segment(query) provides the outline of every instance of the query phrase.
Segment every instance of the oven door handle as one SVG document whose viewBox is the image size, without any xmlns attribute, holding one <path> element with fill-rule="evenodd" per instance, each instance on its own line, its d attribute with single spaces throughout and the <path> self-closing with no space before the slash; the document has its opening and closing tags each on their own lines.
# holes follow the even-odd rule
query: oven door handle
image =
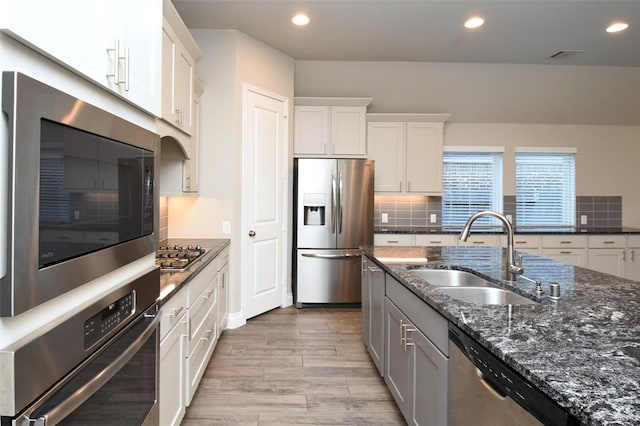
<svg viewBox="0 0 640 426">
<path fill-rule="evenodd" d="M 160 316 L 156 314 L 147 314 L 141 315 L 140 320 L 144 320 L 152 317 L 154 318 L 129 347 L 92 379 L 73 393 L 70 397 L 36 419 L 28 419 L 30 425 L 37 426 L 52 426 L 59 423 L 80 406 L 101 388 L 119 372 L 136 354 L 139 351 L 156 329 L 160 320 Z"/>
</svg>

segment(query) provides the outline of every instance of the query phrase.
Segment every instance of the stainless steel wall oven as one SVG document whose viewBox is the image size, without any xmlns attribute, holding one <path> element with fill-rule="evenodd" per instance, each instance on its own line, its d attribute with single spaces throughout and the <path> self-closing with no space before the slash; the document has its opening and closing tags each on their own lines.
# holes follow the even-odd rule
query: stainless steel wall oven
<svg viewBox="0 0 640 426">
<path fill-rule="evenodd" d="M 0 426 L 103 425 L 159 425 L 158 391 L 159 349 L 159 319 L 156 302 L 159 292 L 159 268 L 152 271 L 116 290 L 41 336 L 27 342 L 18 342 L 0 351 L 0 369 L 3 373 L 0 389 Z"/>
<path fill-rule="evenodd" d="M 7 210 L 2 219 L 0 248 L 6 247 L 6 256 L 0 255 L 0 316 L 14 316 L 155 251 L 157 244 L 158 213 L 156 208 L 158 189 L 154 182 L 158 161 L 159 136 L 107 112 L 19 73 L 4 72 L 2 78 L 2 108 L 8 120 L 8 168 Z"/>
</svg>

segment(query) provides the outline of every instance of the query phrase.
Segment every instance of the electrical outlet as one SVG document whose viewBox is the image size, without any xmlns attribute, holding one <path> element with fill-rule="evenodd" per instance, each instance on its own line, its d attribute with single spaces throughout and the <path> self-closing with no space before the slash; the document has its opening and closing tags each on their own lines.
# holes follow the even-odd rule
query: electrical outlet
<svg viewBox="0 0 640 426">
<path fill-rule="evenodd" d="M 513 224 L 512 215 L 506 215 L 507 220 L 512 224 Z"/>
<path fill-rule="evenodd" d="M 437 221 L 437 214 L 430 214 L 430 223 L 436 223 Z"/>
<path fill-rule="evenodd" d="M 230 222 L 228 221 L 223 221 L 222 226 L 223 235 L 224 234 L 230 234 L 231 232 Z"/>
<path fill-rule="evenodd" d="M 587 220 L 587 215 L 581 215 L 580 217 L 580 221 L 581 225 L 587 225 L 588 219 Z"/>
<path fill-rule="evenodd" d="M 381 222 L 384 223 L 388 223 L 388 213 L 382 213 L 381 218 Z"/>
</svg>

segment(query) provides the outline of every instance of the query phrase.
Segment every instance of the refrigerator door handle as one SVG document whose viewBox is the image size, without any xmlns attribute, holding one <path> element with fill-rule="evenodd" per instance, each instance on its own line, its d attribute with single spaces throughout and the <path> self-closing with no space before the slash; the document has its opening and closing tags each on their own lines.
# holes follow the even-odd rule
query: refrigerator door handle
<svg viewBox="0 0 640 426">
<path fill-rule="evenodd" d="M 362 257 L 362 254 L 358 252 L 351 252 L 353 253 L 335 254 L 324 254 L 306 253 L 302 253 L 301 256 L 310 258 L 331 259 L 342 259 Z"/>
<path fill-rule="evenodd" d="M 338 196 L 339 202 L 337 211 L 338 233 L 340 234 L 342 233 L 343 211 L 343 204 L 344 200 L 343 193 L 343 184 L 342 173 L 339 173 L 339 177 Z"/>
<path fill-rule="evenodd" d="M 335 234 L 336 232 L 336 219 L 338 203 L 337 184 L 337 179 L 336 172 L 332 172 L 332 195 L 331 200 L 332 198 L 331 207 L 331 232 Z"/>
</svg>

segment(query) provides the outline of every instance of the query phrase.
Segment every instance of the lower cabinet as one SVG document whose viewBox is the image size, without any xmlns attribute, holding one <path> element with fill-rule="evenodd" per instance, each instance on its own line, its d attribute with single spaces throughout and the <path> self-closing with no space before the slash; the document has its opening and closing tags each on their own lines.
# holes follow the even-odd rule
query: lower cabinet
<svg viewBox="0 0 640 426">
<path fill-rule="evenodd" d="M 448 341 L 448 324 L 445 319 L 410 292 L 390 275 L 386 275 L 386 285 L 387 293 L 384 304 L 385 334 L 385 381 L 391 393 L 408 423 L 414 425 L 447 425 Z"/>
<path fill-rule="evenodd" d="M 159 404 L 161 425 L 180 425 L 186 409 L 184 381 L 186 380 L 186 365 L 185 361 L 186 357 L 187 317 L 187 310 L 188 288 L 183 288 L 162 306 L 161 315 L 160 369 Z"/>
<path fill-rule="evenodd" d="M 159 399 L 160 417 L 160 425 L 180 425 L 187 407 L 191 402 L 212 355 L 221 332 L 220 329 L 226 325 L 228 280 L 228 248 L 202 270 L 186 285 L 162 305 L 161 312 L 160 373 Z"/>
<path fill-rule="evenodd" d="M 362 291 L 363 338 L 365 347 L 370 355 L 381 376 L 384 376 L 384 309 L 385 287 L 385 272 L 366 257 L 363 257 Z"/>
</svg>

